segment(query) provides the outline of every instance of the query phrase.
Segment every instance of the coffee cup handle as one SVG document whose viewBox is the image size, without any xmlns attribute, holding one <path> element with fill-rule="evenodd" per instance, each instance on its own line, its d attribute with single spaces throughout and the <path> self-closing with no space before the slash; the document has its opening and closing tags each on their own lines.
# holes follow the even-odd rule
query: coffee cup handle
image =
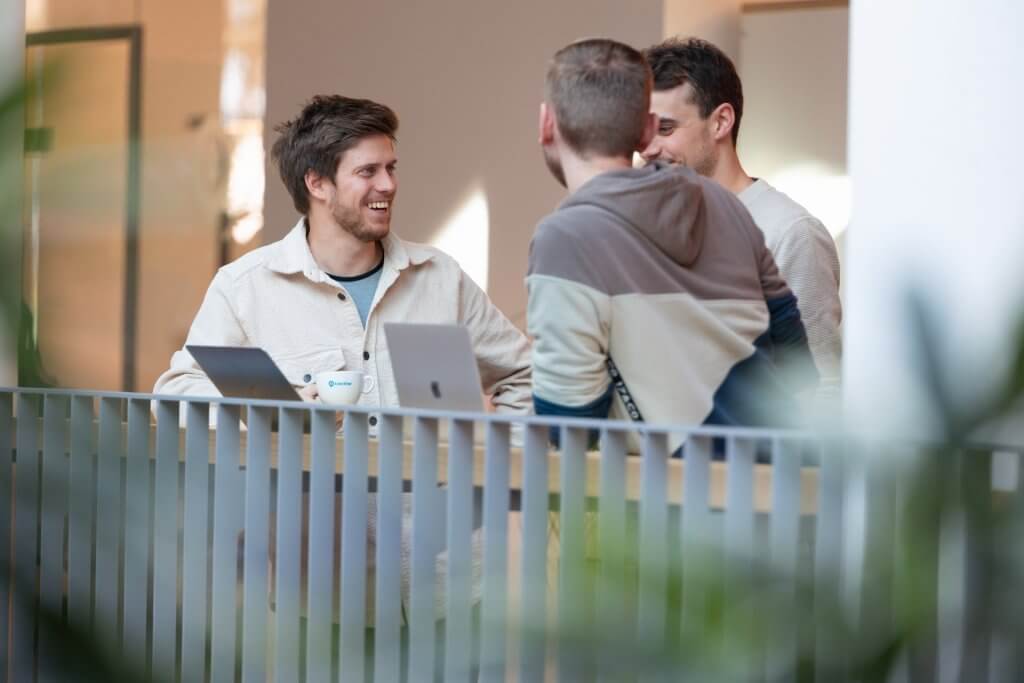
<svg viewBox="0 0 1024 683">
<path fill-rule="evenodd" d="M 371 375 L 366 374 L 364 377 L 362 392 L 363 394 L 367 394 L 371 392 L 375 385 L 375 378 Z"/>
</svg>

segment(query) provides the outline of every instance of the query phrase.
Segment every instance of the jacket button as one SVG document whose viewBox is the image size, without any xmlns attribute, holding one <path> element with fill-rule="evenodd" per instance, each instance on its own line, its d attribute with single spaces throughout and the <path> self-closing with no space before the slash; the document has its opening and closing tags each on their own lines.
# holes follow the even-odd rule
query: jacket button
<svg viewBox="0 0 1024 683">
<path fill-rule="evenodd" d="M 337 295 L 338 299 L 342 301 L 345 301 L 347 297 L 346 296 L 343 292 L 339 292 Z"/>
<path fill-rule="evenodd" d="M 364 351 L 363 353 L 363 357 L 364 361 L 368 361 L 370 358 L 370 354 L 368 351 Z"/>
<path fill-rule="evenodd" d="M 303 381 L 307 383 L 311 381 L 312 378 L 310 374 L 306 373 L 308 374 L 304 374 L 303 379 Z"/>
<path fill-rule="evenodd" d="M 376 416 L 370 416 L 368 421 L 370 426 L 376 426 L 378 421 Z"/>
</svg>

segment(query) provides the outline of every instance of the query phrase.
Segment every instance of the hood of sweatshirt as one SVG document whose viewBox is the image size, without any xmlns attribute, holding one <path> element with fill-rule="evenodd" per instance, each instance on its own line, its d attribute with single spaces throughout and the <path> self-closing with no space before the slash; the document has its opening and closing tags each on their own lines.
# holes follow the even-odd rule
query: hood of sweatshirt
<svg viewBox="0 0 1024 683">
<path fill-rule="evenodd" d="M 692 169 L 655 162 L 642 168 L 626 168 L 606 172 L 592 178 L 561 204 L 562 209 L 578 206 L 596 206 L 617 216 L 652 242 L 673 260 L 683 266 L 691 266 L 700 254 L 707 224 L 702 180 Z"/>
</svg>

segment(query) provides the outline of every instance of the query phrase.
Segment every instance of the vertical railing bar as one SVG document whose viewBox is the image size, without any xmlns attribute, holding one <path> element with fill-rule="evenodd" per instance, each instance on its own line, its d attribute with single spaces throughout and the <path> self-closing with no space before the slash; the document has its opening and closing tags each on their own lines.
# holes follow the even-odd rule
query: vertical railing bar
<svg viewBox="0 0 1024 683">
<path fill-rule="evenodd" d="M 342 507 L 341 598 L 341 627 L 339 636 L 340 670 L 344 672 L 344 678 L 358 681 L 363 679 L 366 660 L 364 651 L 365 645 L 368 508 L 368 435 L 367 416 L 362 413 L 350 413 L 345 416 L 344 431 L 344 465 Z"/>
<path fill-rule="evenodd" d="M 382 681 L 398 681 L 401 675 L 400 635 L 401 631 L 401 560 L 403 501 L 402 491 L 403 443 L 403 418 L 396 416 L 382 416 L 379 428 L 380 439 L 378 457 L 376 592 L 375 598 L 374 679 Z"/>
<path fill-rule="evenodd" d="M 605 430 L 601 439 L 601 461 L 598 535 L 601 563 L 598 596 L 598 623 L 605 625 L 616 625 L 626 631 L 625 636 L 630 637 L 634 636 L 633 629 L 622 620 L 626 610 L 625 592 L 626 576 L 624 545 L 626 539 L 626 472 L 627 442 L 626 433 L 618 430 Z M 620 680 L 622 675 L 618 654 L 610 650 L 601 654 L 602 660 L 598 669 L 600 681 Z"/>
<path fill-rule="evenodd" d="M 856 599 L 853 603 L 853 626 L 860 633 L 869 633 L 882 642 L 895 634 L 893 629 L 894 611 L 892 607 L 893 587 L 888 580 L 876 580 L 882 577 L 891 577 L 894 566 L 894 522 L 893 513 L 895 509 L 890 471 L 879 464 L 893 454 L 888 443 L 871 439 L 863 442 L 864 449 L 858 456 L 858 475 L 863 476 L 863 499 L 858 507 L 856 497 L 846 511 L 849 515 L 847 529 L 855 527 L 849 521 L 861 518 L 862 536 L 857 543 L 848 545 L 847 568 L 855 568 L 843 578 L 847 588 L 856 592 Z"/>
<path fill-rule="evenodd" d="M 123 463 L 121 431 L 122 400 L 104 397 L 100 399 L 99 424 L 99 441 L 97 463 L 96 548 L 95 569 L 95 605 L 94 626 L 96 635 L 120 648 L 120 634 L 118 630 L 120 574 L 121 468 Z"/>
<path fill-rule="evenodd" d="M 77 631 L 88 636 L 92 631 L 92 587 L 94 542 L 93 531 L 93 508 L 95 497 L 94 481 L 96 468 L 95 453 L 95 432 L 93 418 L 93 402 L 90 396 L 76 395 L 71 398 L 71 426 L 69 496 L 68 571 L 68 620 Z"/>
<path fill-rule="evenodd" d="M 843 548 L 844 470 L 843 461 L 845 455 L 839 443 L 832 441 L 823 444 L 818 472 L 818 486 L 814 554 L 814 608 L 816 621 L 824 623 L 830 618 L 830 611 L 839 604 L 841 587 L 835 578 L 841 575 Z M 819 683 L 829 683 L 841 676 L 841 672 L 834 670 L 827 665 L 838 663 L 840 644 L 817 637 L 814 642 L 815 652 L 814 660 L 817 664 L 815 679 Z"/>
<path fill-rule="evenodd" d="M 311 420 L 311 470 L 310 475 L 307 610 L 306 674 L 308 683 L 329 681 L 331 673 L 331 622 L 333 614 L 333 569 L 335 540 L 334 521 L 336 424 L 334 411 L 313 410 Z"/>
<path fill-rule="evenodd" d="M 585 598 L 585 504 L 587 429 L 563 427 L 561 437 L 560 470 L 560 531 L 558 603 L 558 615 L 561 634 L 578 633 L 588 625 L 589 616 Z M 564 680 L 580 680 L 584 675 L 585 662 L 572 647 L 563 647 L 559 644 L 558 658 L 559 666 L 559 679 Z"/>
<path fill-rule="evenodd" d="M 500 683 L 505 681 L 506 661 L 506 633 L 508 578 L 509 463 L 510 429 L 508 424 L 490 422 L 488 428 L 486 450 L 484 500 L 484 562 L 481 619 L 482 627 L 480 661 L 482 683 Z"/>
<path fill-rule="evenodd" d="M 960 481 L 965 528 L 963 539 L 965 552 L 964 581 L 964 649 L 961 656 L 959 675 L 960 681 L 990 681 L 993 673 L 991 659 L 995 636 L 992 600 L 995 593 L 994 578 L 998 574 L 993 554 L 988 548 L 995 523 L 992 490 L 992 451 L 982 448 L 966 448 L 956 453 L 962 467 Z"/>
<path fill-rule="evenodd" d="M 683 554 L 683 607 L 686 619 L 699 621 L 704 619 L 706 608 L 706 596 L 702 586 L 705 582 L 706 568 L 712 552 L 710 523 L 710 465 L 713 442 L 709 436 L 692 436 L 685 445 L 683 506 L 681 530 Z"/>
<path fill-rule="evenodd" d="M 65 397 L 46 395 L 43 401 L 43 475 L 41 483 L 40 566 L 40 606 L 44 612 L 59 619 L 62 613 L 64 568 L 64 524 L 66 515 L 68 462 L 65 457 L 65 450 L 67 431 L 68 402 Z M 60 643 L 51 641 L 49 637 L 53 635 L 51 629 L 40 629 L 38 646 L 40 678 L 46 677 L 46 672 L 61 655 Z M 4 611 L 2 618 L 7 619 Z"/>
<path fill-rule="evenodd" d="M 638 620 L 638 637 L 644 642 L 657 646 L 664 641 L 667 616 L 666 596 L 668 555 L 666 551 L 668 518 L 667 503 L 667 467 L 668 451 L 666 434 L 648 432 L 644 436 L 643 448 L 641 506 L 640 573 L 645 578 L 641 584 Z"/>
<path fill-rule="evenodd" d="M 238 611 L 237 596 L 237 552 L 244 502 L 241 490 L 239 406 L 220 404 L 217 410 L 214 477 L 214 513 L 211 624 L 211 681 L 218 683 L 222 681 L 234 681 L 238 644 L 236 620 Z"/>
<path fill-rule="evenodd" d="M 474 423 L 467 420 L 453 420 L 449 434 L 447 510 L 447 549 L 448 555 L 446 596 L 448 605 L 446 625 L 445 652 L 445 677 L 450 680 L 468 680 L 471 668 L 471 599 L 473 591 L 473 577 L 471 541 L 473 522 Z"/>
<path fill-rule="evenodd" d="M 771 442 L 772 456 L 772 503 L 770 515 L 770 536 L 772 565 L 780 577 L 786 577 L 786 584 L 778 589 L 784 612 L 796 613 L 796 583 L 799 579 L 798 574 L 799 531 L 801 494 L 801 460 L 800 443 L 775 437 Z M 798 649 L 797 633 L 792 629 L 780 629 L 768 637 L 778 640 L 767 649 L 766 676 L 768 680 L 778 680 L 788 673 L 796 670 Z"/>
<path fill-rule="evenodd" d="M 725 523 L 726 557 L 726 599 L 732 606 L 728 612 L 735 621 L 732 628 L 725 628 L 725 638 L 730 640 L 740 633 L 748 632 L 755 614 L 743 596 L 751 590 L 754 549 L 754 527 L 753 482 L 755 451 L 755 442 L 750 438 L 731 436 L 726 439 L 727 466 Z M 756 663 L 761 654 L 752 649 L 747 653 L 738 652 L 738 667 L 746 669 L 746 677 L 756 681 L 760 666 Z"/>
<path fill-rule="evenodd" d="M 125 657 L 131 658 L 144 672 L 147 664 L 148 640 L 148 580 L 150 569 L 150 457 L 149 453 L 150 409 L 148 400 L 130 399 L 128 403 L 128 430 L 126 454 L 125 529 L 123 552 L 124 575 L 123 584 L 123 634 L 122 651 Z"/>
<path fill-rule="evenodd" d="M 435 669 L 435 620 L 436 547 L 435 526 L 437 518 L 437 487 L 438 424 L 436 419 L 416 417 L 414 431 L 413 495 L 413 518 L 411 564 L 409 670 L 411 676 L 432 676 Z"/>
<path fill-rule="evenodd" d="M 11 562 L 12 508 L 10 502 L 15 500 L 13 486 L 13 471 L 14 426 L 13 413 L 14 397 L 11 392 L 0 392 L 0 500 L 9 501 L 0 506 L 0 575 L 4 582 L 0 589 L 0 662 L 4 663 L 0 671 L 0 678 L 7 680 L 10 673 L 7 667 L 9 660 L 8 644 L 10 611 L 12 590 L 11 580 L 13 567 Z"/>
<path fill-rule="evenodd" d="M 178 537 L 180 428 L 179 423 L 180 402 L 176 401 L 157 400 L 156 455 L 154 490 L 153 604 L 152 669 L 155 675 L 161 675 L 176 680 L 177 676 Z"/>
<path fill-rule="evenodd" d="M 522 577 L 521 595 L 522 613 L 519 676 L 522 681 L 542 680 L 545 665 L 547 621 L 546 607 L 547 595 L 548 464 L 548 449 L 549 429 L 544 426 L 529 425 L 526 429 L 526 435 L 523 462 L 522 515 L 523 520 Z"/>
<path fill-rule="evenodd" d="M 35 669 L 35 655 L 34 638 L 37 622 L 36 610 L 38 597 L 37 586 L 36 558 L 38 550 L 37 537 L 39 518 L 38 512 L 39 480 L 38 425 L 38 396 L 19 393 L 17 397 L 17 409 L 15 483 L 15 548 L 13 572 L 14 590 L 19 596 L 18 604 L 12 605 L 9 648 L 11 681 L 34 681 Z"/>
<path fill-rule="evenodd" d="M 207 587 L 209 475 L 209 403 L 195 401 L 188 403 L 186 414 L 183 551 L 182 578 L 182 647 L 181 678 L 185 681 L 205 680 L 207 628 Z"/>
<path fill-rule="evenodd" d="M 242 678 L 244 683 L 261 683 L 266 680 L 268 604 L 269 514 L 270 490 L 270 436 L 272 409 L 264 407 L 249 407 L 245 478 L 245 514 L 244 523 L 245 535 L 243 569 L 243 609 Z"/>
<path fill-rule="evenodd" d="M 300 674 L 301 539 L 302 527 L 302 423 L 305 412 L 294 409 L 281 408 L 279 412 L 279 433 L 277 463 L 277 493 L 275 541 L 275 593 L 276 625 L 274 679 L 278 681 L 298 681 Z"/>
</svg>

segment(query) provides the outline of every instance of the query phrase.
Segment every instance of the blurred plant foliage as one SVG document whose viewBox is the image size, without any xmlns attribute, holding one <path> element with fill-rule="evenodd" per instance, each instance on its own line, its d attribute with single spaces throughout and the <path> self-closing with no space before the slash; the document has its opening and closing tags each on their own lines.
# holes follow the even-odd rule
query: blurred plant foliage
<svg viewBox="0 0 1024 683">
<path fill-rule="evenodd" d="M 17 346 L 19 384 L 23 386 L 45 386 L 46 382 L 32 330 L 31 314 L 21 295 L 24 165 L 23 144 L 25 105 L 34 95 L 34 84 L 27 82 L 0 84 L 0 350 Z M 5 626 L 2 633 L 11 636 L 10 647 L 20 648 L 19 657 L 31 657 L 24 649 L 46 648 L 38 675 L 41 680 L 82 681 L 145 681 L 135 662 L 116 655 L 110 637 L 93 630 L 93 624 L 72 622 L 66 617 L 64 604 L 50 604 L 38 598 L 36 568 L 16 561 L 13 566 L 0 562 L 0 578 L 10 611 L 17 623 L 26 624 L 28 616 L 34 615 L 35 633 L 10 633 Z M 15 517 L 37 515 L 44 526 L 51 517 L 59 516 L 63 524 L 63 512 L 48 509 L 45 503 L 34 510 L 16 498 L 11 510 Z M 16 484 L 9 470 L 0 470 L 0 490 L 10 492 Z M 50 83 L 59 78 L 60 64 L 50 64 L 44 69 Z M 10 662 L 5 658 L 0 664 L 1 678 L 6 678 Z M 43 479 L 42 488 L 66 486 L 66 482 L 51 482 Z"/>
</svg>

